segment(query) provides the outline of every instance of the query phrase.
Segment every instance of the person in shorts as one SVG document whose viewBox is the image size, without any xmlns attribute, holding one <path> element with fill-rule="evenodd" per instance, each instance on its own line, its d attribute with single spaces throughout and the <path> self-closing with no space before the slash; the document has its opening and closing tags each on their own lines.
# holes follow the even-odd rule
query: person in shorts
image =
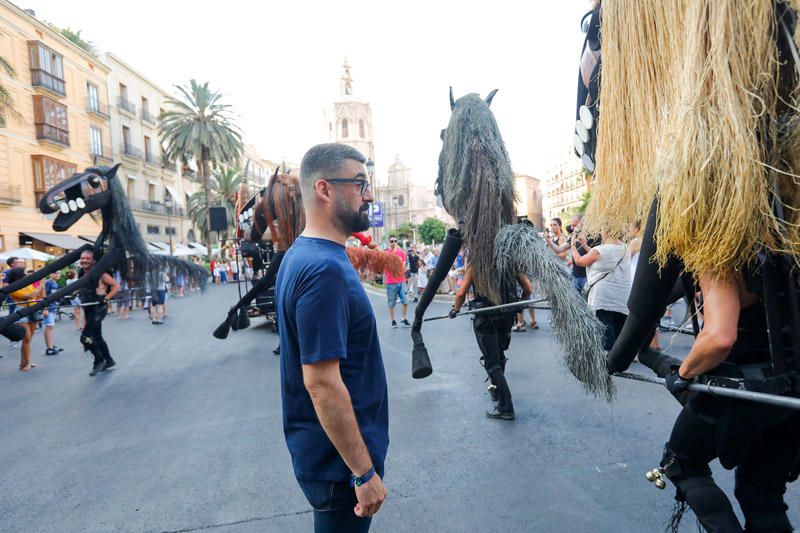
<svg viewBox="0 0 800 533">
<path fill-rule="evenodd" d="M 406 327 L 412 327 L 407 318 L 407 311 L 408 303 L 406 287 L 406 281 L 404 276 L 394 277 L 387 270 L 384 275 L 391 325 L 392 328 L 397 328 L 397 323 L 395 319 L 394 309 L 398 297 L 402 305 L 402 317 L 401 324 Z M 406 254 L 397 244 L 398 240 L 396 236 L 392 235 L 389 238 L 389 247 L 387 252 L 397 256 L 404 264 L 406 260 Z"/>
<path fill-rule="evenodd" d="M 54 327 L 58 312 L 58 304 L 54 301 L 42 314 L 43 318 L 44 336 L 46 347 L 45 355 L 48 356 L 56 355 L 64 349 L 56 346 L 53 341 Z M 58 281 L 60 278 L 60 272 L 52 272 L 45 283 L 45 294 L 48 296 L 59 289 Z"/>
</svg>

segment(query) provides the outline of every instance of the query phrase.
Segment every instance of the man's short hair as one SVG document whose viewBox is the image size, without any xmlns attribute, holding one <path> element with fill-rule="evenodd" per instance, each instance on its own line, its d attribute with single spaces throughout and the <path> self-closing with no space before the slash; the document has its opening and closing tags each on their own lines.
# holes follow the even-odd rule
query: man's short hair
<svg viewBox="0 0 800 533">
<path fill-rule="evenodd" d="M 391 240 L 392 239 L 397 239 L 397 236 L 395 235 L 389 235 L 389 239 Z"/>
<path fill-rule="evenodd" d="M 307 151 L 302 160 L 300 170 L 300 179 L 303 190 L 310 190 L 318 179 L 325 177 L 336 177 L 348 160 L 354 160 L 362 164 L 366 163 L 366 158 L 361 152 L 354 148 L 346 145 L 335 143 L 318 144 Z"/>
<path fill-rule="evenodd" d="M 6 262 L 9 267 L 11 267 L 19 258 L 15 256 L 11 256 L 13 257 L 9 257 Z"/>
</svg>

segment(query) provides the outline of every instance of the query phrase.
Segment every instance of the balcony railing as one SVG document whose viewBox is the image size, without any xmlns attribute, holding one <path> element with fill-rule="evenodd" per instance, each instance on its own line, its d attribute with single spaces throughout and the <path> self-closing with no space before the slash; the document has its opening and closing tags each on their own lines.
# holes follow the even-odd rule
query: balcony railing
<svg viewBox="0 0 800 533">
<path fill-rule="evenodd" d="M 137 159 L 142 159 L 143 157 L 142 151 L 137 148 L 133 147 L 132 145 L 123 143 L 121 147 L 121 152 L 123 155 Z"/>
<path fill-rule="evenodd" d="M 136 115 L 136 106 L 132 103 L 122 96 L 118 96 L 118 107 L 123 110 L 133 115 Z"/>
<path fill-rule="evenodd" d="M 66 96 L 64 80 L 55 76 L 44 70 L 31 68 L 32 86 L 37 87 L 41 87 L 51 92 L 61 96 Z"/>
<path fill-rule="evenodd" d="M 151 153 L 145 153 L 145 162 L 154 166 L 161 166 L 161 159 L 155 156 Z"/>
<path fill-rule="evenodd" d="M 133 210 L 152 212 L 158 214 L 167 215 L 168 211 L 166 207 L 163 203 L 135 198 L 128 198 L 129 204 Z M 183 207 L 174 205 L 169 211 L 170 216 L 181 217 L 186 217 L 186 212 Z"/>
<path fill-rule="evenodd" d="M 69 147 L 69 132 L 60 128 L 50 125 L 51 124 L 35 123 L 37 140 L 41 140 L 50 141 L 60 145 Z"/>
<path fill-rule="evenodd" d="M 0 204 L 5 205 L 21 205 L 21 194 L 19 185 L 12 185 L 5 183 L 0 183 Z"/>
<path fill-rule="evenodd" d="M 94 148 L 90 148 L 90 152 L 89 154 L 93 161 L 95 160 L 99 163 L 109 163 L 113 162 L 112 153 L 110 147 L 102 146 L 99 150 Z"/>
<path fill-rule="evenodd" d="M 141 114 L 141 119 L 144 121 L 154 125 L 157 123 L 157 118 L 151 114 L 148 110 L 142 109 Z"/>
<path fill-rule="evenodd" d="M 87 103 L 87 112 L 105 120 L 109 120 L 110 118 L 109 110 L 107 105 L 97 102 L 91 102 L 91 101 Z"/>
</svg>

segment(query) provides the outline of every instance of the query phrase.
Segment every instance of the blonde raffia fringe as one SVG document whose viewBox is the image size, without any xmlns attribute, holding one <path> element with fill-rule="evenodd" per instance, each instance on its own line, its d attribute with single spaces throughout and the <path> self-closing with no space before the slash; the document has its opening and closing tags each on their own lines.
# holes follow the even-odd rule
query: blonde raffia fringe
<svg viewBox="0 0 800 533">
<path fill-rule="evenodd" d="M 788 103 L 778 99 L 778 58 L 772 0 L 674 0 L 667 2 L 643 2 L 651 11 L 635 7 L 636 2 L 627 0 L 603 2 L 603 73 L 601 91 L 601 111 L 595 188 L 587 219 L 590 228 L 622 233 L 628 223 L 643 216 L 656 189 L 660 197 L 656 260 L 662 265 L 671 253 L 682 257 L 688 271 L 728 278 L 754 258 L 762 247 L 799 257 L 800 159 L 800 121 L 795 119 L 783 127 L 785 135 L 777 135 L 779 105 L 797 106 L 795 94 Z M 777 184 L 784 206 L 785 225 L 776 218 L 770 201 L 773 184 Z M 782 139 L 767 153 L 766 139 Z"/>
</svg>

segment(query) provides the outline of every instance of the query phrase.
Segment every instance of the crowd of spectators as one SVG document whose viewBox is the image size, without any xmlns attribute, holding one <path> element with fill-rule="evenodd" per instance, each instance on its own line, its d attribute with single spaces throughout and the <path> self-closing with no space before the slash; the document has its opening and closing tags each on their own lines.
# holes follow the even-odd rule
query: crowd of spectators
<svg viewBox="0 0 800 533">
<path fill-rule="evenodd" d="M 165 269 L 158 274 L 154 285 L 148 279 L 141 285 L 126 282 L 118 271 L 113 275 L 122 288 L 108 303 L 108 314 L 116 315 L 118 321 L 129 320 L 138 314 L 149 319 L 153 325 L 161 325 L 168 316 L 167 302 L 170 297 L 184 297 L 186 293 L 199 290 L 199 286 L 192 284 L 184 274 L 169 272 Z M 20 320 L 21 325 L 25 328 L 25 336 L 21 341 L 9 343 L 9 349 L 20 350 L 20 370 L 27 371 L 38 366 L 31 359 L 31 341 L 39 330 L 43 330 L 45 345 L 45 356 L 54 356 L 65 350 L 56 344 L 57 328 L 65 327 L 64 322 L 70 322 L 76 330 L 82 331 L 85 325 L 85 314 L 82 309 L 81 294 L 76 292 L 61 300 L 54 302 L 42 311 Z M 76 281 L 79 276 L 79 269 L 74 266 L 54 272 L 44 279 L 33 283 L 10 294 L 4 301 L 0 301 L 0 317 L 14 312 L 16 308 L 33 305 L 42 298 Z M 13 283 L 32 273 L 33 269 L 26 269 L 26 260 L 11 256 L 0 268 L 0 276 L 3 286 Z M 73 351 L 82 351 L 81 347 L 76 345 Z"/>
</svg>

